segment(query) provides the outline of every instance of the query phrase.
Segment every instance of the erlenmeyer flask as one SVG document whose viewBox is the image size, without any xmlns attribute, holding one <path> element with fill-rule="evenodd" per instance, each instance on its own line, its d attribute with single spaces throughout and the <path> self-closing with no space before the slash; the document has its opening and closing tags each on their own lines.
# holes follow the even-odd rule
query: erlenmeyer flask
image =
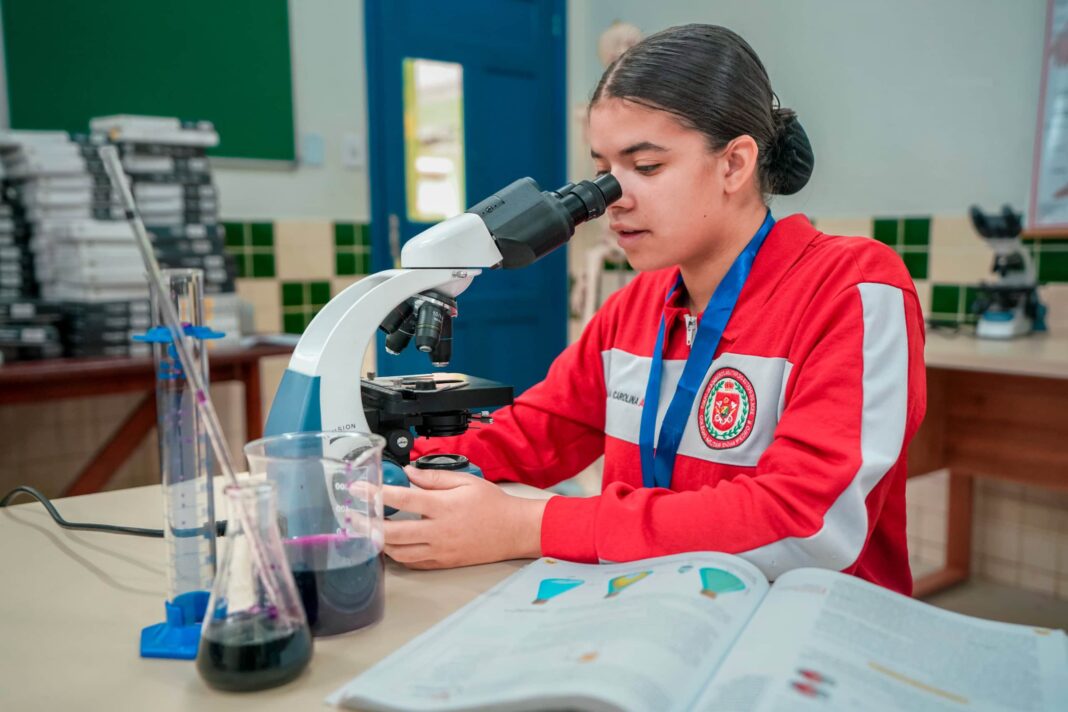
<svg viewBox="0 0 1068 712">
<path fill-rule="evenodd" d="M 297 677 L 310 660 L 312 653 L 312 638 L 284 553 L 278 527 L 275 489 L 272 483 L 259 480 L 225 488 L 230 509 L 222 564 L 218 567 L 204 623 L 197 659 L 198 672 L 211 687 L 231 691 L 250 691 L 281 685 Z M 246 527 L 253 527 L 267 560 L 262 567 L 255 564 Z M 272 579 L 267 585 L 263 579 L 266 575 Z M 271 600 L 271 591 L 280 600 Z"/>
</svg>

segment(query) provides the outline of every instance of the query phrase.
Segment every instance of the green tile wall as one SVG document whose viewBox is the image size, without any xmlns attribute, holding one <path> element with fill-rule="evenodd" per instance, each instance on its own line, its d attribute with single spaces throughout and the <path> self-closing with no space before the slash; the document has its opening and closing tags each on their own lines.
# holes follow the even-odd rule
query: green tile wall
<svg viewBox="0 0 1068 712">
<path fill-rule="evenodd" d="M 365 275 L 370 273 L 370 226 L 365 224 L 345 223 L 334 223 L 335 264 L 335 276 Z"/>
<path fill-rule="evenodd" d="M 282 312 L 283 330 L 289 333 L 302 333 L 315 315 L 330 300 L 330 285 L 328 281 L 310 281 L 308 282 L 282 282 L 280 291 Z"/>
<path fill-rule="evenodd" d="M 226 251 L 234 256 L 238 278 L 272 278 L 276 276 L 273 224 L 269 222 L 256 223 L 224 222 Z"/>
<path fill-rule="evenodd" d="M 977 315 L 973 314 L 971 309 L 977 295 L 977 291 L 975 285 L 937 283 L 932 285 L 930 312 L 927 316 L 933 321 L 938 322 L 974 324 L 977 320 Z"/>
<path fill-rule="evenodd" d="M 893 248 L 901 257 L 913 279 L 922 280 L 928 279 L 930 250 L 930 234 L 931 218 L 924 216 L 898 218 L 888 217 L 873 218 L 872 236 L 877 240 Z"/>
<path fill-rule="evenodd" d="M 1031 251 L 1037 274 L 1040 283 L 1058 282 L 1068 282 L 1068 238 L 1046 238 L 1044 239 L 1025 239 L 1024 242 Z"/>
</svg>

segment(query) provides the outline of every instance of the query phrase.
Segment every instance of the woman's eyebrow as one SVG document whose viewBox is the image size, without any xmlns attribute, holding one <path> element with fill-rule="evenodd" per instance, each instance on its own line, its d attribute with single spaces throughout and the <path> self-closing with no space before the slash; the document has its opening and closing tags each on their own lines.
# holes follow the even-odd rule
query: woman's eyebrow
<svg viewBox="0 0 1068 712">
<path fill-rule="evenodd" d="M 643 141 L 627 147 L 620 151 L 621 155 L 631 155 L 638 152 L 645 151 L 666 152 L 668 149 L 648 141 Z M 602 155 L 591 149 L 591 157 L 595 159 L 601 159 Z"/>
</svg>

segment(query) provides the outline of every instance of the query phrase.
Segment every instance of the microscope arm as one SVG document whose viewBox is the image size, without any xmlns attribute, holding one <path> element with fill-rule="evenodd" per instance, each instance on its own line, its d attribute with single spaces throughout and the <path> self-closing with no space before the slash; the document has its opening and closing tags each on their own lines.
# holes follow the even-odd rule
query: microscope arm
<svg viewBox="0 0 1068 712">
<path fill-rule="evenodd" d="M 454 299 L 468 287 L 473 277 L 488 268 L 514 269 L 526 266 L 569 240 L 576 225 L 604 214 L 606 207 L 622 195 L 620 185 L 609 173 L 592 180 L 566 185 L 555 192 L 542 192 L 531 178 L 521 178 L 459 215 L 443 221 L 407 241 L 401 253 L 402 268 L 371 275 L 338 294 L 317 314 L 302 336 L 280 384 L 265 426 L 266 435 L 312 430 L 369 432 L 363 405 L 360 368 L 363 356 L 380 326 L 393 309 L 411 297 L 432 290 Z"/>
<path fill-rule="evenodd" d="M 369 432 L 362 404 L 360 370 L 364 353 L 374 339 L 380 323 L 393 308 L 413 295 L 433 289 L 454 297 L 462 293 L 481 269 L 391 269 L 371 275 L 350 286 L 331 300 L 316 316 L 305 331 L 291 359 L 271 408 L 265 430 L 266 435 L 312 430 Z"/>
</svg>

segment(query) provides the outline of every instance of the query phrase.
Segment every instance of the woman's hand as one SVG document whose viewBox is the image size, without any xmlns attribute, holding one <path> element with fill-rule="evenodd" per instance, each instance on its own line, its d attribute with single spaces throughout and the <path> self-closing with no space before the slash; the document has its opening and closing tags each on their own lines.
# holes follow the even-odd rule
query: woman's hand
<svg viewBox="0 0 1068 712">
<path fill-rule="evenodd" d="M 421 569 L 448 568 L 520 558 L 535 558 L 540 556 L 541 521 L 546 501 L 509 496 L 496 485 L 468 473 L 407 467 L 406 473 L 416 488 L 383 486 L 383 504 L 403 511 L 423 515 L 421 520 L 384 521 L 385 553 L 396 561 L 410 568 Z"/>
</svg>

